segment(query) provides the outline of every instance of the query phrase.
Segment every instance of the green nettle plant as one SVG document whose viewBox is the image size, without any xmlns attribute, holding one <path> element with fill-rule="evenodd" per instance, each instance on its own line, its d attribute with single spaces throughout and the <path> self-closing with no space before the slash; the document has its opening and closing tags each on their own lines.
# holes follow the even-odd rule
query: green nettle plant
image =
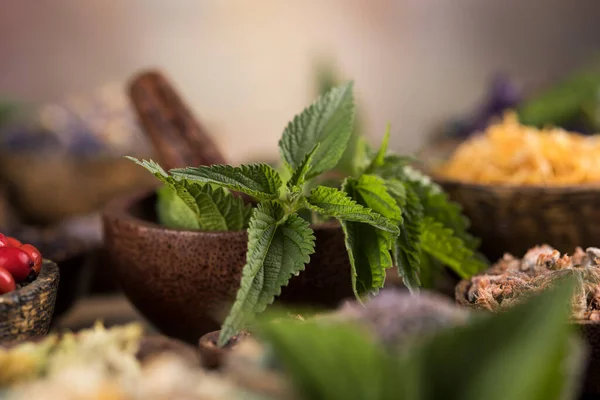
<svg viewBox="0 0 600 400">
<path fill-rule="evenodd" d="M 345 151 L 353 129 L 354 107 L 352 82 L 332 89 L 294 118 L 285 129 L 278 145 L 287 174 L 280 174 L 268 164 L 258 163 L 239 166 L 219 165 L 192 167 L 169 170 L 170 175 L 154 162 L 133 160 L 146 168 L 166 185 L 159 191 L 158 214 L 161 222 L 172 227 L 207 230 L 248 230 L 248 249 L 239 292 L 221 331 L 220 344 L 224 344 L 270 304 L 293 275 L 297 275 L 303 270 L 315 248 L 315 238 L 310 225 L 330 219 L 338 219 L 344 232 L 351 267 L 352 287 L 357 297 L 367 294 L 375 294 L 383 287 L 387 269 L 396 265 L 407 287 L 414 292 L 421 286 L 421 275 L 426 276 L 441 265 L 449 266 L 465 279 L 485 268 L 485 264 L 476 252 L 477 241 L 467 233 L 468 224 L 457 205 L 450 202 L 440 188 L 408 165 L 410 158 L 387 154 L 389 126 L 379 151 L 372 151 L 363 139 L 353 152 L 353 174 L 344 179 L 339 189 L 318 184 L 324 172 L 334 169 Z M 241 199 L 232 195 L 230 191 L 245 193 L 257 201 L 256 207 L 244 205 Z"/>
</svg>

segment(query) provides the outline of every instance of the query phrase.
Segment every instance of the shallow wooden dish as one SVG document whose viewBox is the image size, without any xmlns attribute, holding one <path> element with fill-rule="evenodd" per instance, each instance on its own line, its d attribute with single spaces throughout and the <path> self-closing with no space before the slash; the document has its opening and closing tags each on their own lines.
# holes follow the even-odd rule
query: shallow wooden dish
<svg viewBox="0 0 600 400">
<path fill-rule="evenodd" d="M 84 215 L 102 208 L 113 197 L 127 192 L 133 188 L 149 187 L 155 184 L 155 178 L 128 160 L 114 157 L 78 157 L 52 152 L 41 153 L 21 151 L 15 152 L 0 150 L 0 179 L 4 184 L 12 204 L 23 221 L 38 224 L 52 224 L 75 215 Z"/>
<path fill-rule="evenodd" d="M 196 344 L 199 337 L 206 333 L 219 329 L 238 290 L 246 255 L 247 235 L 246 231 L 232 232 L 208 232 L 167 229 L 155 223 L 155 197 L 153 193 L 144 192 L 114 200 L 105 210 L 103 215 L 106 249 L 110 263 L 125 293 L 140 312 L 155 326 L 168 335 Z M 351 287 L 350 266 L 344 242 L 342 228 L 338 225 L 315 226 L 316 250 L 303 273 L 292 278 L 287 286 L 283 288 L 279 300 L 287 304 L 322 307 L 335 307 L 345 298 L 353 296 Z"/>
<path fill-rule="evenodd" d="M 59 282 L 59 267 L 53 262 L 45 260 L 40 275 L 31 284 L 0 296 L 0 343 L 5 343 L 42 337 L 48 333 L 54 311 Z"/>
<path fill-rule="evenodd" d="M 491 185 L 464 182 L 445 178 L 434 172 L 440 163 L 449 157 L 459 141 L 450 145 L 446 144 L 433 146 L 421 152 L 420 156 L 423 161 L 418 167 L 431 176 L 433 180 L 442 186 L 452 200 L 460 204 L 463 208 L 464 213 L 471 221 L 470 233 L 482 239 L 481 251 L 493 262 L 507 252 L 517 256 L 525 254 L 527 250 L 539 244 L 546 243 L 562 252 L 572 253 L 577 246 L 584 248 L 597 245 L 600 232 L 600 182 L 596 185 L 588 185 L 552 187 L 525 185 Z"/>
</svg>

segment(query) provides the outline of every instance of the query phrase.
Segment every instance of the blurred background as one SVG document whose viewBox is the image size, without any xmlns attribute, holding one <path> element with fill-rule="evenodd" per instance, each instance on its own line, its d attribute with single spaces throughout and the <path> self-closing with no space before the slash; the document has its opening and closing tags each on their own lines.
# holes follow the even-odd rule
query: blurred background
<svg viewBox="0 0 600 400">
<path fill-rule="evenodd" d="M 115 284 L 102 257 L 102 233 L 98 212 L 111 198 L 139 187 L 156 186 L 154 177 L 121 156 L 152 157 L 155 152 L 139 126 L 128 97 L 128 84 L 138 72 L 154 67 L 165 74 L 230 162 L 273 161 L 278 157 L 277 142 L 286 123 L 332 81 L 354 80 L 361 130 L 378 143 L 388 122 L 392 125 L 391 150 L 409 154 L 445 137 L 464 137 L 481 128 L 490 118 L 598 61 L 600 46 L 600 3 L 596 0 L 516 0 L 492 1 L 470 0 L 252 0 L 172 0 L 22 0 L 1 2 L 0 21 L 0 230 L 39 247 L 44 255 L 61 263 L 61 274 L 71 287 L 60 292 L 72 294 L 58 309 L 66 310 L 77 296 L 95 285 L 98 292 L 114 290 Z M 574 107 L 574 115 L 585 114 L 583 133 L 600 132 L 600 73 L 585 83 L 583 92 L 567 88 L 567 92 L 583 98 L 587 107 Z M 95 267 L 81 268 L 84 259 Z M 65 273 L 70 261 L 74 272 Z"/>
<path fill-rule="evenodd" d="M 214 1 L 192 0 L 163 1 L 155 0 L 25 0 L 3 2 L 0 14 L 0 96 L 31 102 L 58 102 L 73 94 L 86 94 L 110 82 L 124 83 L 141 68 L 160 67 L 173 81 L 196 114 L 216 138 L 228 157 L 234 162 L 276 157 L 278 138 L 287 120 L 315 96 L 314 65 L 319 59 L 333 64 L 341 77 L 353 79 L 364 115 L 365 130 L 374 138 L 382 137 L 386 122 L 392 122 L 392 143 L 395 150 L 409 152 L 416 150 L 442 121 L 471 109 L 483 95 L 493 74 L 504 71 L 519 84 L 536 87 L 592 60 L 600 45 L 600 3 L 593 0 L 517 0 L 491 1 L 469 0 L 306 0 Z"/>
</svg>

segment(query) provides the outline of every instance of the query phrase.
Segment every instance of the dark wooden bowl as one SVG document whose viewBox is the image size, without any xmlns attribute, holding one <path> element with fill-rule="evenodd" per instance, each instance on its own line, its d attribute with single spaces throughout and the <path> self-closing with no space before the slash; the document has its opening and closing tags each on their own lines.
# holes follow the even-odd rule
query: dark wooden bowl
<svg viewBox="0 0 600 400">
<path fill-rule="evenodd" d="M 246 255 L 247 235 L 246 231 L 232 232 L 208 232 L 167 229 L 155 223 L 155 197 L 153 193 L 145 192 L 113 200 L 106 208 L 103 215 L 106 248 L 110 262 L 126 295 L 145 317 L 165 334 L 194 343 L 205 333 L 219 329 L 238 290 Z M 316 241 L 316 253 L 311 256 L 311 261 L 304 272 L 290 280 L 288 286 L 283 288 L 279 300 L 287 304 L 322 307 L 336 307 L 342 299 L 352 296 L 349 260 L 345 248 L 342 229 L 337 225 L 314 226 Z"/>
<path fill-rule="evenodd" d="M 587 364 L 582 386 L 582 392 L 587 395 L 596 395 L 600 394 L 600 323 L 586 320 L 582 320 L 573 323 L 575 327 L 581 334 L 587 343 L 589 353 L 587 359 Z M 472 309 L 483 310 L 467 300 L 467 294 L 470 284 L 470 280 L 463 280 L 456 286 L 455 293 L 455 300 L 458 305 Z"/>
<path fill-rule="evenodd" d="M 452 151 L 461 142 L 455 141 L 450 144 L 443 143 L 432 146 L 421 152 L 420 157 L 423 162 L 419 167 L 443 187 L 451 199 L 461 205 L 465 214 L 471 221 L 471 233 L 482 239 L 481 250 L 492 262 L 507 252 L 519 257 L 525 254 L 527 250 L 537 245 L 546 243 L 562 252 L 571 253 L 578 246 L 584 248 L 597 245 L 600 234 L 600 182 L 596 185 L 561 186 L 499 185 L 471 183 L 448 179 L 435 173 L 436 167 L 451 155 Z"/>
<path fill-rule="evenodd" d="M 5 343 L 42 337 L 49 331 L 55 305 L 59 282 L 59 267 L 53 262 L 45 260 L 40 274 L 35 281 L 24 287 L 0 296 L 0 343 Z"/>
</svg>

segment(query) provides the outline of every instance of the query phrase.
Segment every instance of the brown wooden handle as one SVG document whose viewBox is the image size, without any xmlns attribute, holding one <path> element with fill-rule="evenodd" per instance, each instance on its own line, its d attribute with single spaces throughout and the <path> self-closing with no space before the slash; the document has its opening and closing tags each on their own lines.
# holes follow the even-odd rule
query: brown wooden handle
<svg viewBox="0 0 600 400">
<path fill-rule="evenodd" d="M 191 113 L 173 87 L 162 74 L 156 71 L 145 71 L 134 77 L 130 83 L 129 94 L 145 132 L 151 141 L 163 168 L 168 169 L 202 165 L 225 164 L 226 160 L 215 143 Z"/>
</svg>

